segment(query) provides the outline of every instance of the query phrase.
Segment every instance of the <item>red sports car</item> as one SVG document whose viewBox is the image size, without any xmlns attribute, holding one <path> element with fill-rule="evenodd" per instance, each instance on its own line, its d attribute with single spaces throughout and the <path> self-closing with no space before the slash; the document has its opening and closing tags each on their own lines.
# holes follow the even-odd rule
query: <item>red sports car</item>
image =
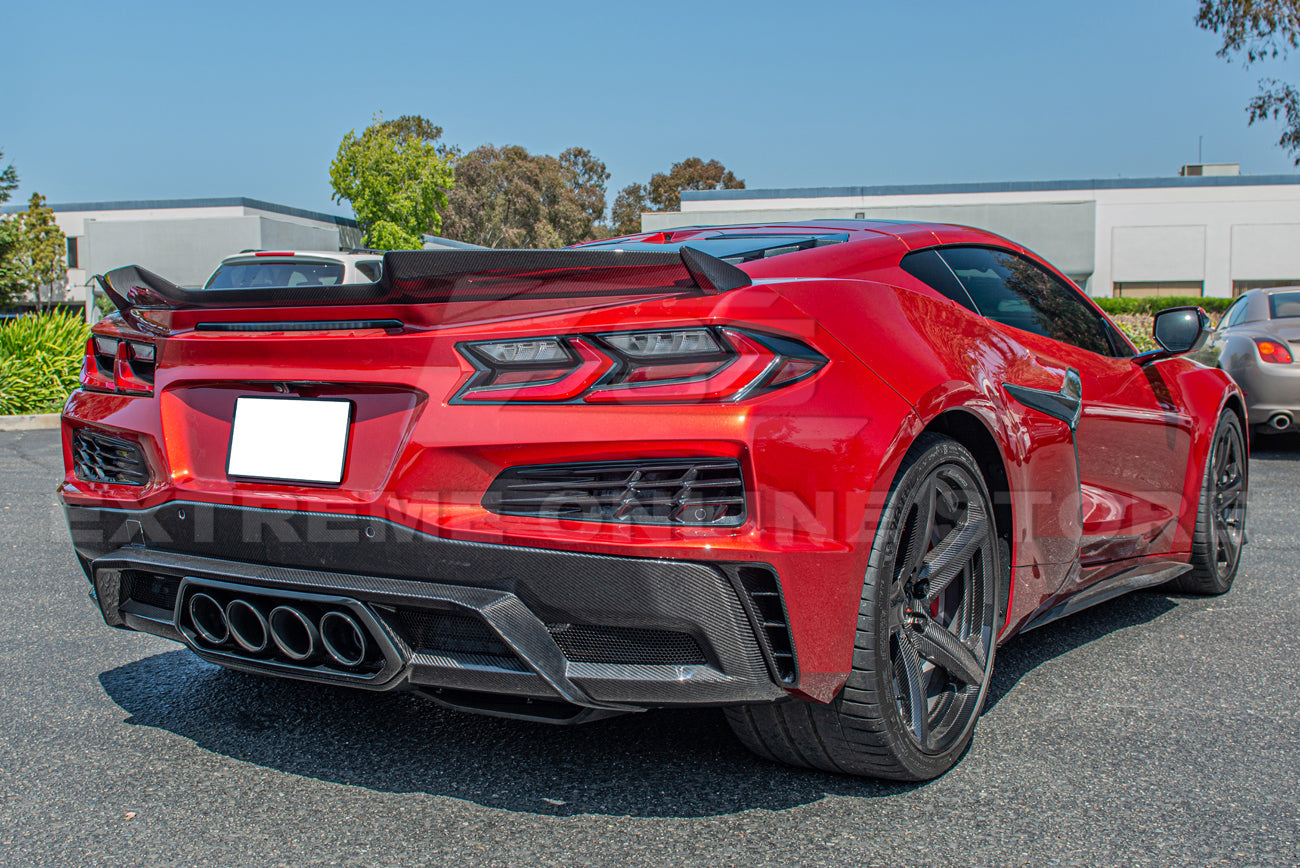
<svg viewBox="0 0 1300 868">
<path fill-rule="evenodd" d="M 375 284 L 184 290 L 139 267 L 118 268 L 101 283 L 120 311 L 94 328 L 81 382 L 62 415 L 66 476 L 60 488 L 77 553 L 107 624 L 182 641 L 203 659 L 235 669 L 376 690 L 413 690 L 455 709 L 567 724 L 654 707 L 720 706 L 743 743 L 764 757 L 832 771 L 914 780 L 941 775 L 967 750 L 989 683 L 997 645 L 1015 634 L 1134 589 L 1169 582 L 1179 592 L 1219 594 L 1231 586 L 1244 538 L 1247 472 L 1243 398 L 1226 374 L 1178 356 L 1204 342 L 1207 320 L 1195 307 L 1162 313 L 1154 330 L 1163 350 L 1141 354 L 1082 292 L 1034 254 L 1002 238 L 964 226 L 818 220 L 803 224 L 692 228 L 604 241 L 571 249 L 389 252 Z"/>
</svg>

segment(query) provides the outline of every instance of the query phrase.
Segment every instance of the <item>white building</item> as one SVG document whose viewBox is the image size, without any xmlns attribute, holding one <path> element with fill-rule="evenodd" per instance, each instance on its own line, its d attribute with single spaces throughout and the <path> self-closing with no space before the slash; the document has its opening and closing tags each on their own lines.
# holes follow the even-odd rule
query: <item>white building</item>
<svg viewBox="0 0 1300 868">
<path fill-rule="evenodd" d="M 642 216 L 643 231 L 655 231 L 693 225 L 778 222 L 834 218 L 914 220 L 964 224 L 991 230 L 1036 250 L 1095 296 L 1166 295 L 1232 296 L 1253 287 L 1300 284 L 1300 175 L 1240 176 L 1235 164 L 1185 166 L 1179 177 L 1071 181 L 683 192 L 680 212 L 647 213 Z"/>
<path fill-rule="evenodd" d="M 68 239 L 66 301 L 86 301 L 90 276 L 124 265 L 138 264 L 182 286 L 201 286 L 223 257 L 248 249 L 344 250 L 360 246 L 361 233 L 352 219 L 246 198 L 227 198 L 50 204 L 57 223 Z M 3 210 L 8 214 L 26 209 L 24 205 L 9 205 Z"/>
</svg>

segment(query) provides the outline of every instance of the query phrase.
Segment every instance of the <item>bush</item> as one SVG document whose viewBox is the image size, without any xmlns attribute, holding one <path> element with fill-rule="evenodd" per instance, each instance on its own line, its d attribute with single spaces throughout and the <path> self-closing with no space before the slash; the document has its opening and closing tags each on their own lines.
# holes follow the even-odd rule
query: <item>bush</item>
<svg viewBox="0 0 1300 868">
<path fill-rule="evenodd" d="M 1163 309 L 1185 306 L 1199 306 L 1211 314 L 1222 314 L 1235 299 L 1231 298 L 1205 297 L 1166 297 L 1146 296 L 1123 298 L 1094 298 L 1097 304 L 1106 312 L 1112 316 L 1126 314 L 1144 314 L 1151 315 Z"/>
<path fill-rule="evenodd" d="M 77 387 L 89 329 L 81 314 L 60 311 L 42 315 L 29 314 L 0 324 L 0 415 L 30 414 L 59 412 L 71 391 Z"/>
</svg>

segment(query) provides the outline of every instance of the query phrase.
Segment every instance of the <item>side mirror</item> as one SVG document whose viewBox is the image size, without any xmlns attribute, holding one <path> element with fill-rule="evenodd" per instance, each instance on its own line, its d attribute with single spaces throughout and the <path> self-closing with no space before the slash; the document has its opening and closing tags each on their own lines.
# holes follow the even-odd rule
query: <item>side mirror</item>
<svg viewBox="0 0 1300 868">
<path fill-rule="evenodd" d="M 1201 308 L 1188 306 L 1163 310 L 1155 314 L 1153 326 L 1153 337 L 1162 350 L 1142 355 L 1153 360 L 1196 351 L 1204 345 L 1212 328 L 1208 315 Z"/>
</svg>

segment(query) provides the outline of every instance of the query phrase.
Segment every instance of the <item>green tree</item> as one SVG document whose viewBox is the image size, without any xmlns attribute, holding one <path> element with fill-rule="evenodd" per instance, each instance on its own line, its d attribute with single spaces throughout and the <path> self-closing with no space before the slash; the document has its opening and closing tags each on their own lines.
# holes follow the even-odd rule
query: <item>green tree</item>
<svg viewBox="0 0 1300 868">
<path fill-rule="evenodd" d="M 40 309 L 45 309 L 54 299 L 66 276 L 66 237 L 56 224 L 53 211 L 45 206 L 44 197 L 35 192 L 29 201 L 28 209 L 4 221 L 4 237 L 0 242 L 9 249 L 0 266 L 0 294 L 9 299 L 30 295 Z"/>
<path fill-rule="evenodd" d="M 654 174 L 647 185 L 633 184 L 623 189 L 616 198 L 611 215 L 616 231 L 622 234 L 641 232 L 640 214 L 646 211 L 676 211 L 680 209 L 681 192 L 688 190 L 745 189 L 745 183 L 716 159 L 704 161 L 697 157 L 690 157 L 673 165 L 668 172 Z"/>
<path fill-rule="evenodd" d="M 644 184 L 634 183 L 622 189 L 616 197 L 611 209 L 611 222 L 616 233 L 620 235 L 634 234 L 641 231 L 641 216 L 643 212 L 651 210 L 647 202 L 647 192 Z"/>
<path fill-rule="evenodd" d="M 443 233 L 450 238 L 490 247 L 547 248 L 563 246 L 604 236 L 600 222 L 605 210 L 606 181 L 610 177 L 605 165 L 584 148 L 570 148 L 556 156 L 530 154 L 524 147 L 483 145 L 462 156 L 456 164 L 457 185 L 450 195 Z"/>
<path fill-rule="evenodd" d="M 1217 55 L 1229 60 L 1236 55 L 1248 67 L 1260 61 L 1284 58 L 1300 45 L 1300 0 L 1201 0 L 1196 19 L 1197 26 L 1223 37 Z M 1300 92 L 1292 85 L 1274 78 L 1264 78 L 1259 81 L 1260 92 L 1248 103 L 1249 124 L 1269 119 L 1283 122 L 1283 131 L 1278 141 L 1279 146 L 1295 157 L 1295 164 L 1300 165 Z"/>
<path fill-rule="evenodd" d="M 0 304 L 9 303 L 16 291 L 13 272 L 12 258 L 19 236 L 19 222 L 17 218 L 0 215 Z M 8 202 L 19 183 L 15 168 L 10 164 L 0 171 L 0 205 Z M 3 161 L 4 152 L 0 150 L 0 161 Z"/>
<path fill-rule="evenodd" d="M 385 122 L 380 113 L 359 137 L 353 129 L 343 139 L 329 171 L 335 201 L 349 201 L 365 234 L 365 244 L 378 249 L 414 249 L 422 246 L 421 234 L 439 232 L 448 202 L 448 194 L 455 182 L 452 164 L 455 152 L 438 142 L 443 130 L 421 117 L 411 115 Z"/>
<path fill-rule="evenodd" d="M 18 177 L 14 167 L 11 163 L 0 172 L 0 204 L 3 204 L 10 200 L 12 194 L 17 188 L 19 184 Z M 0 161 L 2 161 L 4 156 L 3 150 L 0 150 Z"/>
</svg>

